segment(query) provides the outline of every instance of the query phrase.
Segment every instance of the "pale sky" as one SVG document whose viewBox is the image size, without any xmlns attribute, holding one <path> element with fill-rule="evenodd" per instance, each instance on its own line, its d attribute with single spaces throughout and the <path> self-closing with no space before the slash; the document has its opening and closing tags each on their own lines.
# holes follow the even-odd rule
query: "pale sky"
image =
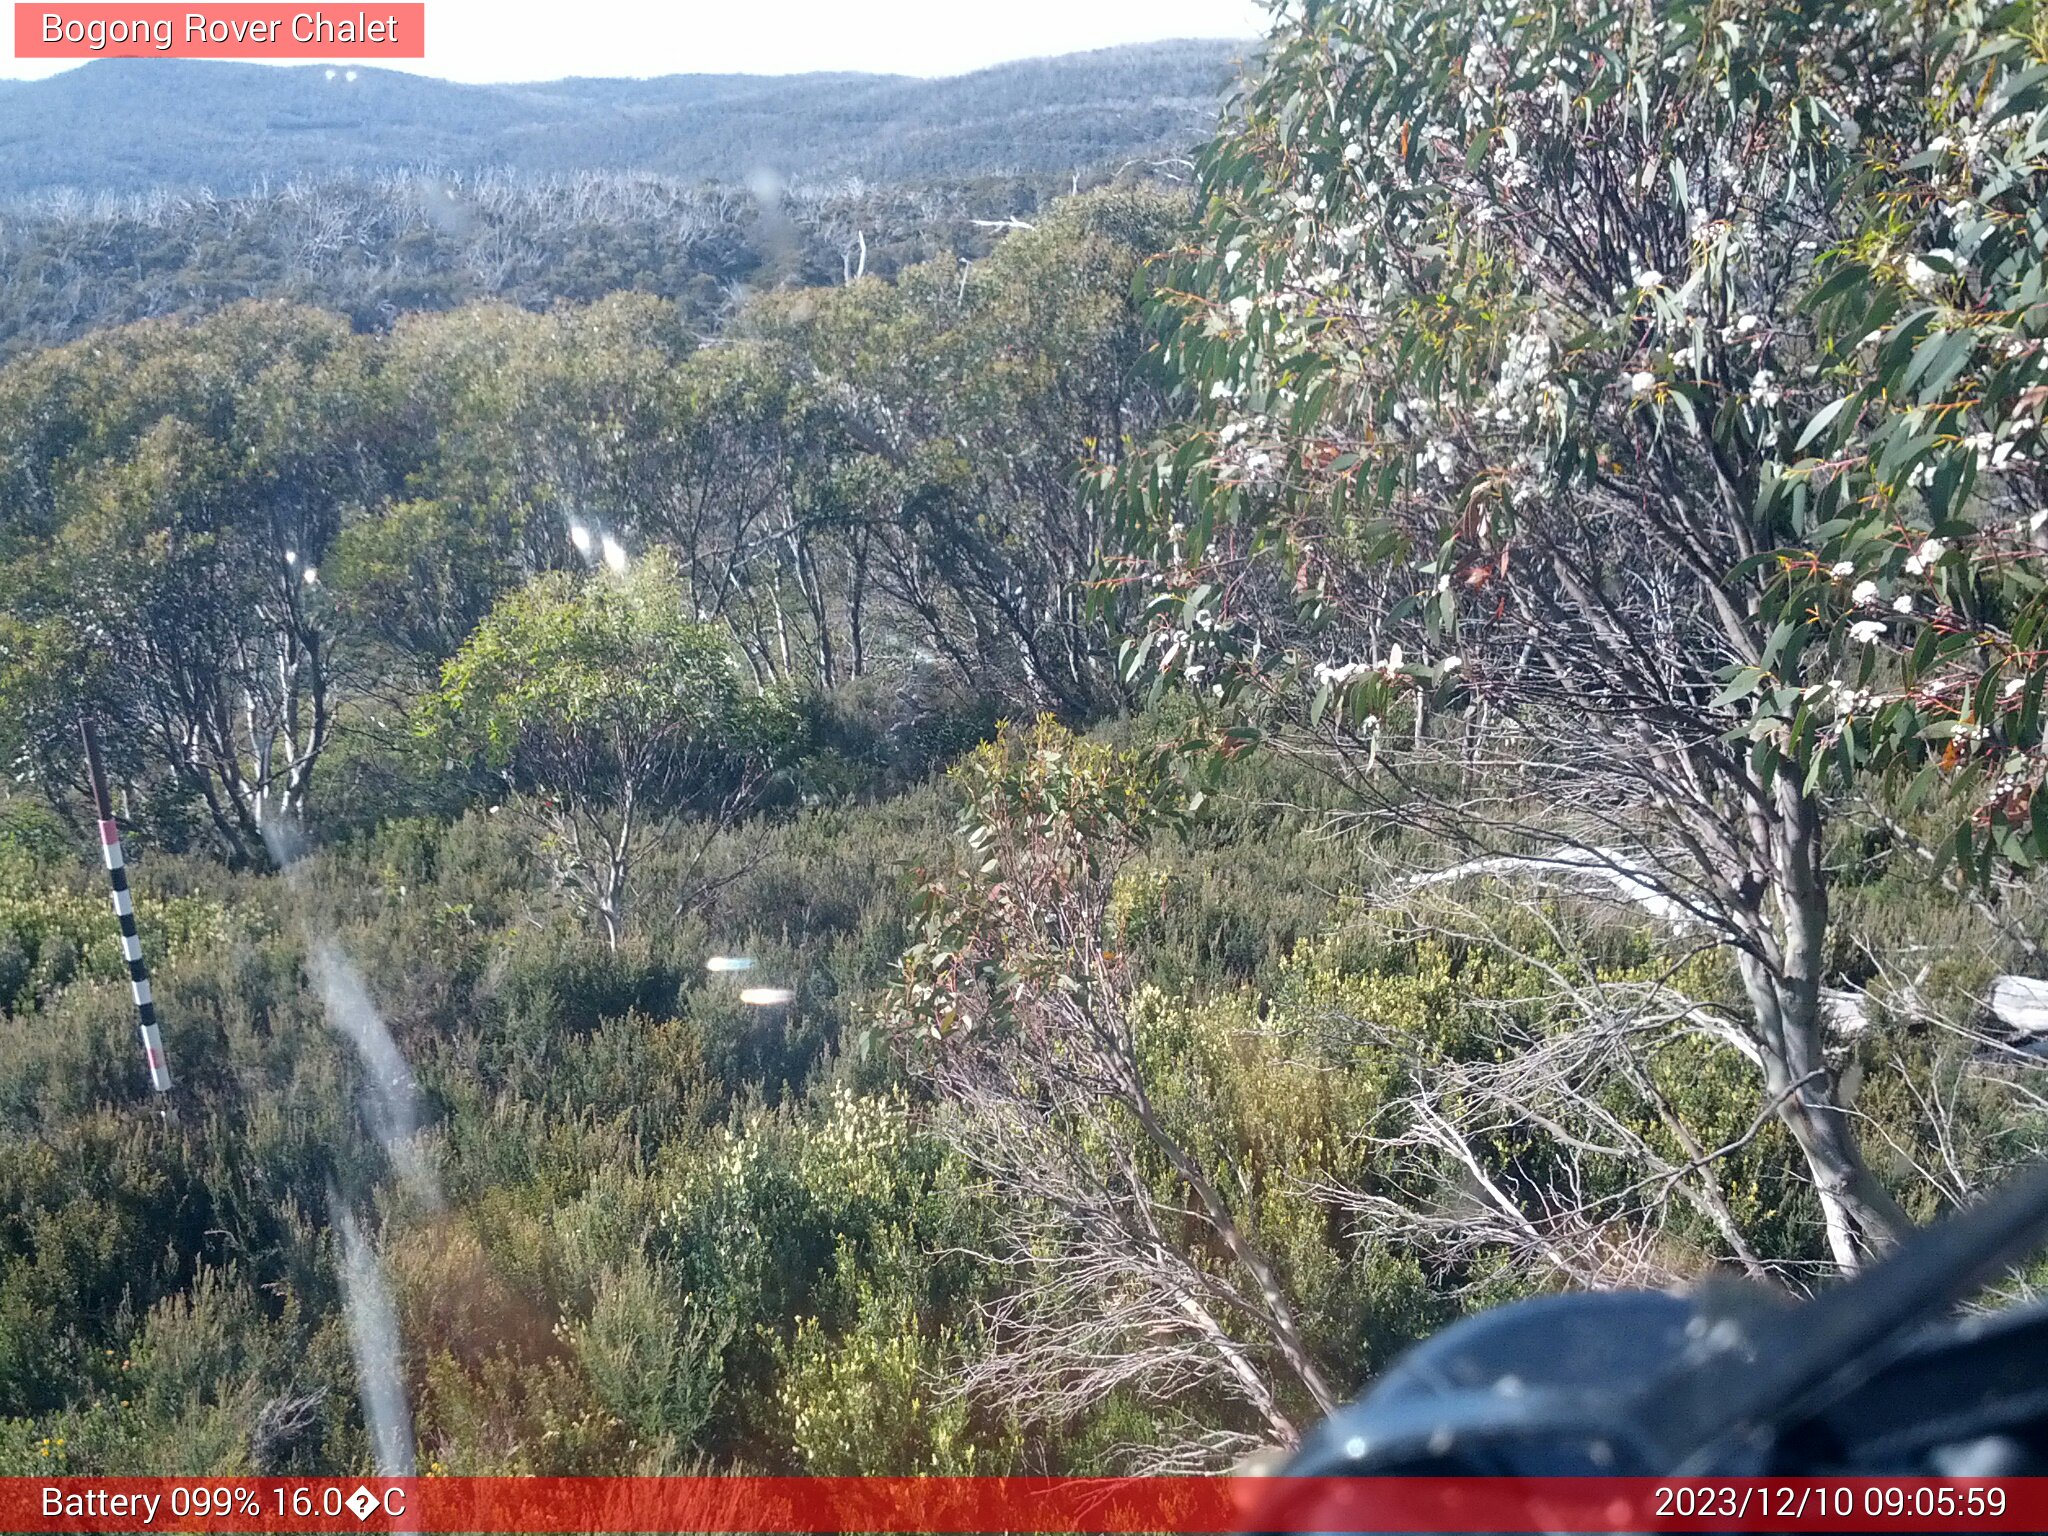
<svg viewBox="0 0 2048 1536">
<path fill-rule="evenodd" d="M 1250 38 L 1264 34 L 1269 13 L 1260 0 L 720 0 L 427 0 L 427 58 L 423 61 L 375 61 L 378 67 L 406 69 L 463 82 L 541 81 L 569 76 L 650 76 L 680 73 L 784 73 L 841 70 L 936 76 L 958 74 L 1009 60 L 1172 38 Z M 74 66 L 70 61 L 14 60 L 10 42 L 0 76 L 36 79 Z M 377 8 L 370 1 L 325 7 L 333 15 Z M 107 4 L 109 18 L 126 14 L 123 5 Z"/>
</svg>

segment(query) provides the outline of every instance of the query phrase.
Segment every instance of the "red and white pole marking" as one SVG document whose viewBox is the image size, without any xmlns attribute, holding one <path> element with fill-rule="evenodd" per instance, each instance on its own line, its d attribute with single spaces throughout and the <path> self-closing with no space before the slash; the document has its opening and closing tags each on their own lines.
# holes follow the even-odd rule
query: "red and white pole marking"
<svg viewBox="0 0 2048 1536">
<path fill-rule="evenodd" d="M 81 724 L 105 865 L 109 873 L 114 911 L 118 920 L 123 955 L 129 970 L 132 995 L 138 1011 L 141 1037 L 152 1086 L 159 1095 L 170 1092 L 173 1082 L 155 1013 L 148 970 L 142 954 L 119 831 L 114 815 L 95 729 L 89 719 Z"/>
</svg>

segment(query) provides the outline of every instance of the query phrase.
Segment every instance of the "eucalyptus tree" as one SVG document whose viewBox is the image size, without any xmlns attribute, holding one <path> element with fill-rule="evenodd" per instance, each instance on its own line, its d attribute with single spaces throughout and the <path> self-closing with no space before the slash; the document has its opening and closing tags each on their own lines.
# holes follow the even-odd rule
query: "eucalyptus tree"
<svg viewBox="0 0 2048 1536">
<path fill-rule="evenodd" d="M 1126 521 L 1127 576 L 1149 589 L 1148 622 L 1123 651 L 1128 678 L 1175 678 L 1234 706 L 1231 743 L 1287 738 L 1453 839 L 1631 883 L 1733 956 L 1766 1102 L 1805 1154 L 1837 1262 L 1848 1268 L 1908 1225 L 1895 1195 L 1867 1168 L 1838 1092 L 1821 993 L 1830 942 L 1826 829 L 1835 795 L 1871 767 L 1916 766 L 1921 792 L 1990 780 L 1956 845 L 2029 854 L 2038 724 L 2035 440 L 2041 327 L 2042 33 L 2032 10 L 1817 1 L 1645 7 L 1630 0 L 1331 0 L 1283 21 L 1239 123 L 1207 153 L 1201 237 L 1162 304 L 1165 347 L 1193 419 L 1111 479 Z"/>
<path fill-rule="evenodd" d="M 350 627 L 324 588 L 319 565 L 344 526 L 379 509 L 400 466 L 370 349 L 335 318 L 277 305 L 240 305 L 192 325 L 151 321 L 13 365 L 0 387 L 10 421 L 38 424 L 18 439 L 5 481 L 5 647 L 0 649 L 0 704 L 20 770 L 61 794 L 78 711 L 97 710 L 132 785 L 167 790 L 159 799 L 168 828 L 191 803 L 235 858 L 259 858 L 266 834 L 303 816 L 318 764 L 332 743 L 353 667 Z"/>
<path fill-rule="evenodd" d="M 749 328 L 777 343 L 827 419 L 834 474 L 815 502 L 839 527 L 848 591 L 899 635 L 897 650 L 923 654 L 989 693 L 1075 715 L 1099 711 L 1114 703 L 1113 629 L 1085 587 L 1105 549 L 1104 510 L 1083 491 L 1081 468 L 1159 420 L 1158 392 L 1144 363 L 1147 340 L 1133 292 L 1143 286 L 1147 258 L 1172 239 L 1180 206 L 1153 192 L 1105 191 L 1061 202 L 1034 227 L 1010 233 L 979 263 L 949 258 L 906 268 L 892 284 L 869 278 L 835 290 L 781 296 L 749 316 Z"/>
<path fill-rule="evenodd" d="M 755 803 L 794 725 L 781 701 L 742 688 L 722 631 L 688 616 L 674 561 L 657 551 L 624 572 L 549 573 L 504 596 L 442 670 L 440 687 L 421 704 L 417 725 L 427 742 L 453 758 L 478 762 L 497 775 L 512 794 L 509 805 L 542 833 L 563 886 L 600 921 L 614 949 L 623 935 L 632 876 L 663 814 L 695 812 L 721 824 Z"/>
</svg>

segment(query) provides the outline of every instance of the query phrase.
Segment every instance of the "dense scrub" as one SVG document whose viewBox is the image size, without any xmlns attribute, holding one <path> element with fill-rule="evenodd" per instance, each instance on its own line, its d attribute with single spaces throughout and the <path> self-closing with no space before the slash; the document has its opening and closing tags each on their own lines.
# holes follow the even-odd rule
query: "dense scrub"
<svg viewBox="0 0 2048 1536">
<path fill-rule="evenodd" d="M 720 832 L 700 864 L 716 893 L 680 918 L 648 912 L 615 951 L 549 882 L 528 830 L 483 808 L 447 820 L 393 816 L 278 875 L 231 875 L 206 858 L 147 852 L 137 866 L 138 910 L 155 962 L 182 1118 L 168 1127 L 152 1111 L 94 870 L 50 821 L 17 805 L 8 824 L 0 951 L 28 961 L 0 1022 L 0 1465 L 9 1471 L 324 1470 L 368 1464 L 332 1223 L 337 1203 L 371 1224 L 403 1326 L 405 1379 L 423 1470 L 581 1472 L 731 1467 L 823 1471 L 1071 1470 L 1171 1457 L 1233 1419 L 1231 1403 L 1195 1388 L 1161 1401 L 1140 1381 L 1056 1423 L 1005 1396 L 957 1393 L 1000 1342 L 985 1329 L 1017 1275 L 999 1262 L 988 1174 L 963 1157 L 917 1061 L 884 1026 L 919 874 L 947 863 L 959 792 L 929 780 L 875 803 L 794 809 Z M 1301 782 L 1254 774 L 1117 874 L 1113 926 L 1141 974 L 1131 1007 L 1161 1112 L 1208 1164 L 1254 1182 L 1244 1218 L 1287 1276 L 1309 1343 L 1340 1393 L 1356 1389 L 1403 1344 L 1462 1311 L 1546 1282 L 1498 1253 L 1453 1254 L 1376 1237 L 1331 1206 L 1332 1189 L 1435 1202 L 1428 1170 L 1376 1142 L 1433 1062 L 1481 1061 L 1576 1023 L 1552 976 L 1592 954 L 1610 985 L 1666 974 L 1655 933 L 1565 906 L 1533 921 L 1521 959 L 1461 925 L 1472 912 L 1389 911 L 1367 897 L 1372 850 L 1329 832 Z M 1817 1213 L 1783 1132 L 1757 1128 L 1750 1072 L 1733 1051 L 1700 1037 L 1650 1061 L 1663 1098 L 1701 1140 L 1737 1146 L 1718 1168 L 1738 1223 L 1791 1277 L 1826 1254 Z M 1912 1183 L 1912 1157 L 2002 1163 L 2015 1127 L 1940 1032 L 1906 1028 L 1869 1053 L 1867 1100 Z M 346 955 L 413 1069 L 423 1113 L 413 1181 L 380 1148 L 364 1062 L 323 1012 L 312 951 Z M 1658 1220 L 1623 1162 L 1606 1169 L 1611 1234 L 1653 1233 L 1667 1273 L 1713 1266 L 1721 1239 L 1696 1209 Z M 1913 1086 L 1932 1079 L 1980 1101 L 1931 1148 Z M 1559 1153 L 1536 1126 L 1502 1127 L 1531 1186 Z M 1648 1099 L 1616 1084 L 1610 1102 L 1675 1155 Z M 786 1008 L 743 1006 L 739 980 L 787 985 Z M 705 973 L 712 953 L 752 956 L 747 978 Z M 1878 921 L 1926 904 L 1919 889 L 1873 903 Z"/>
<path fill-rule="evenodd" d="M 944 850 L 952 811 L 930 783 L 874 807 L 822 808 L 724 833 L 707 855 L 718 893 L 682 920 L 647 922 L 615 953 L 546 887 L 524 834 L 481 810 L 446 823 L 403 820 L 309 858 L 288 876 L 231 877 L 204 860 L 147 855 L 137 867 L 138 909 L 155 958 L 182 1114 L 177 1127 L 159 1125 L 132 1070 L 131 1009 L 104 964 L 104 932 L 76 933 L 74 971 L 54 952 L 75 908 L 101 910 L 96 873 L 54 837 L 9 843 L 5 943 L 43 958 L 42 991 L 17 993 L 4 1019 L 7 1250 L 0 1390 L 9 1471 L 38 1470 L 40 1441 L 61 1437 L 71 1468 L 343 1466 L 364 1454 L 328 1217 L 332 1198 L 374 1210 L 408 1342 L 408 1369 L 423 1457 L 459 1471 L 684 1468 L 700 1457 L 781 1469 L 943 1471 L 1053 1454 L 940 1391 L 925 1373 L 956 1367 L 990 1277 L 965 1255 L 933 1264 L 928 1255 L 975 1246 L 981 1205 L 875 1028 L 878 998 L 905 940 L 907 884 Z M 422 1152 L 447 1203 L 438 1209 L 391 1183 L 353 1087 L 360 1063 L 324 1021 L 306 969 L 316 939 L 348 955 L 415 1071 L 427 1121 Z M 1227 994 L 1252 975 L 1277 976 L 1287 945 L 1250 942 L 1227 958 L 1186 953 L 1183 983 Z M 743 953 L 798 994 L 786 1010 L 749 1009 L 703 963 L 709 952 Z M 305 1394 L 319 1407 L 287 1445 L 250 1445 L 249 1425 Z M 1297 900 L 1322 906 L 1304 869 Z"/>
<path fill-rule="evenodd" d="M 1612 179 L 1615 204 L 1658 239 L 1668 198 L 1749 197 L 1727 131 L 1858 261 L 1757 240 L 1636 271 L 1603 247 L 1594 330 L 1543 218 L 1577 218 L 1564 170 L 1600 177 L 1640 94 L 1515 80 L 1443 106 L 1445 122 L 1369 138 L 1338 102 L 1406 112 L 1411 49 L 1544 61 L 1574 8 L 1489 0 L 1319 6 L 1276 50 L 1273 76 L 1208 161 L 1201 227 L 1142 189 L 1072 197 L 994 243 L 734 306 L 712 341 L 686 303 L 615 292 L 538 313 L 494 302 L 368 332 L 320 309 L 250 302 L 193 320 L 151 318 L 0 368 L 0 1471 L 1195 1470 L 1293 1442 L 1403 1347 L 1465 1311 L 1551 1287 L 1681 1286 L 1723 1272 L 1798 1293 L 1857 1266 L 2037 1157 L 2048 1134 L 2036 1034 L 1984 1006 L 1999 975 L 2042 968 L 2038 267 L 2001 198 L 2046 174 L 2015 130 L 1975 235 L 1998 306 L 1930 302 L 1872 355 L 1790 319 L 1815 282 L 1853 332 L 1892 325 L 1907 242 L 1875 160 L 1925 126 L 1912 72 L 1946 78 L 1907 31 L 1867 134 L 1772 137 L 1767 49 L 1783 8 L 1631 59 L 1668 112 L 1670 179 Z M 98 719 L 177 1078 L 174 1121 L 148 1098 L 89 834 L 77 726 Z M 1892 421 L 1894 374 L 1978 369 L 1986 392 Z M 1870 490 L 1898 521 L 1812 523 L 1810 488 L 1901 470 Z M 1549 181 L 1498 168 L 1486 135 L 1541 129 Z M 1638 357 L 1711 284 L 1727 324 Z M 1861 90 L 1770 54 L 1790 90 Z"/>
</svg>

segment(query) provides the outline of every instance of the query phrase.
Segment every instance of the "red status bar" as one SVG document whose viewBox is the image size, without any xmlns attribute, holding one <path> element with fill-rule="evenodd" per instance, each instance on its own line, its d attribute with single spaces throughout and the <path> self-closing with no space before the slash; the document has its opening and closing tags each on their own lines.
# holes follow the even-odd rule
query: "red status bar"
<svg viewBox="0 0 2048 1536">
<path fill-rule="evenodd" d="M 726 1478 L 130 1479 L 0 1478 L 0 1530 L 15 1532 L 829 1533 L 1176 1532 L 1215 1536 L 1228 1532 L 1657 1532 L 2048 1531 L 2048 1479 L 1826 1479 L 1156 1478 Z"/>
</svg>

